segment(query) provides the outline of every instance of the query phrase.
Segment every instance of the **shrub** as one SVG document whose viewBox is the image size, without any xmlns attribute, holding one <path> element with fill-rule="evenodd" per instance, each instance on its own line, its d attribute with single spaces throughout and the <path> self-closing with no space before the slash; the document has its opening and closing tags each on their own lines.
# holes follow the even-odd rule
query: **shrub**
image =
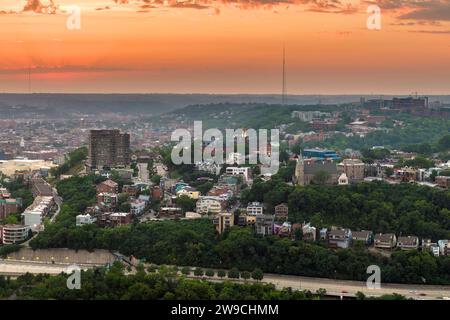
<svg viewBox="0 0 450 320">
<path fill-rule="evenodd" d="M 188 267 L 184 267 L 181 269 L 181 273 L 185 275 L 190 275 L 191 271 L 192 270 Z"/>
<path fill-rule="evenodd" d="M 203 276 L 204 274 L 204 272 L 202 268 L 196 268 L 194 271 L 194 275 L 197 276 Z"/>
<path fill-rule="evenodd" d="M 228 278 L 239 279 L 240 274 L 239 273 L 239 272 L 237 268 L 232 268 L 228 273 Z"/>
<path fill-rule="evenodd" d="M 227 275 L 226 271 L 222 270 L 219 270 L 217 273 L 218 277 L 222 278 L 226 276 Z"/>
<path fill-rule="evenodd" d="M 240 276 L 242 277 L 240 278 L 246 279 L 244 280 L 250 279 L 251 275 L 250 272 L 246 271 L 242 272 L 241 272 Z"/>
<path fill-rule="evenodd" d="M 264 275 L 263 274 L 262 270 L 258 268 L 254 269 L 251 275 L 252 278 L 256 280 L 262 280 Z"/>
</svg>

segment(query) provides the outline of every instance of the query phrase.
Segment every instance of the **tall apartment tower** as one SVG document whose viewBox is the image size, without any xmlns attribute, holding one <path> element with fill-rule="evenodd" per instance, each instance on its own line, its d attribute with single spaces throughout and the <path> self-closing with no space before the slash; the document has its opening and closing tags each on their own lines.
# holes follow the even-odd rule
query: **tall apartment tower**
<svg viewBox="0 0 450 320">
<path fill-rule="evenodd" d="M 130 135 L 126 133 L 121 133 L 120 130 L 91 130 L 89 137 L 89 150 L 87 166 L 92 170 L 98 169 L 102 169 L 105 167 L 124 167 L 130 164 Z"/>
</svg>

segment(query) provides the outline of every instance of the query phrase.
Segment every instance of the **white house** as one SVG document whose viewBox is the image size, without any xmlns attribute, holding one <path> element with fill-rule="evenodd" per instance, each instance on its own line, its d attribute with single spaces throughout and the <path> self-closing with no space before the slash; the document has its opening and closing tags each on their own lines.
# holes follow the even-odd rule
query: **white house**
<svg viewBox="0 0 450 320">
<path fill-rule="evenodd" d="M 349 183 L 347 175 L 344 173 L 343 173 L 339 176 L 338 181 L 338 185 L 348 185 Z"/>
<path fill-rule="evenodd" d="M 150 196 L 146 195 L 139 195 L 138 200 L 142 201 L 146 203 L 146 205 L 150 204 L 151 200 Z"/>
<path fill-rule="evenodd" d="M 43 227 L 42 221 L 45 216 L 49 213 L 53 204 L 53 197 L 47 196 L 37 196 L 34 201 L 33 204 L 26 208 L 22 215 L 24 219 L 24 225 L 29 226 L 32 231 L 35 232 L 42 231 Z"/>
<path fill-rule="evenodd" d="M 226 170 L 226 174 L 236 176 L 242 176 L 244 179 L 244 181 L 248 181 L 250 176 L 250 168 L 248 167 L 227 167 Z"/>
<path fill-rule="evenodd" d="M 262 215 L 263 213 L 263 205 L 259 202 L 252 202 L 248 204 L 247 209 L 247 214 L 250 215 Z"/>
<path fill-rule="evenodd" d="M 24 218 L 24 225 L 29 226 L 32 231 L 35 232 L 41 231 L 42 225 L 42 212 L 38 211 L 29 211 L 27 210 L 22 214 Z"/>
<path fill-rule="evenodd" d="M 82 215 L 84 214 L 81 214 L 76 216 L 76 226 L 82 226 L 88 224 L 92 224 L 94 221 L 95 223 L 95 218 L 88 214 Z"/>
<path fill-rule="evenodd" d="M 199 198 L 200 194 L 200 192 L 193 188 L 188 186 L 186 186 L 186 187 L 176 192 L 177 197 L 186 196 L 187 196 L 192 199 L 196 200 Z"/>
<path fill-rule="evenodd" d="M 210 196 L 201 196 L 197 202 L 196 205 L 196 212 L 200 214 L 219 214 L 222 210 L 222 204 L 221 199 L 220 197 Z"/>
<path fill-rule="evenodd" d="M 142 200 L 136 199 L 138 200 L 133 201 L 130 203 L 131 207 L 131 213 L 137 216 L 138 215 L 142 214 L 144 211 L 146 206 L 146 202 Z"/>
<path fill-rule="evenodd" d="M 434 256 L 438 257 L 440 254 L 440 249 L 438 245 L 432 245 L 434 246 L 430 246 L 430 250 Z"/>
<path fill-rule="evenodd" d="M 440 252 L 441 255 L 445 255 L 447 246 L 448 246 L 449 242 L 448 238 L 443 240 L 438 240 L 438 244 Z"/>
</svg>

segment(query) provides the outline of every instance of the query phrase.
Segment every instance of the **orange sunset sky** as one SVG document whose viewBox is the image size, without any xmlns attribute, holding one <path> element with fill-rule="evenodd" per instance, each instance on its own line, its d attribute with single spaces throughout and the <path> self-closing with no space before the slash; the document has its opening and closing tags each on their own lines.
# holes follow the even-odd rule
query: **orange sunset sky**
<svg viewBox="0 0 450 320">
<path fill-rule="evenodd" d="M 224 0 L 220 1 L 200 0 L 23 0 L 0 0 L 0 92 L 29 92 L 28 69 L 31 74 L 31 92 L 110 92 L 237 93 L 279 93 L 281 89 L 282 61 L 283 44 L 286 48 L 287 88 L 289 94 L 345 94 L 360 93 L 409 94 L 414 91 L 423 94 L 450 94 L 450 0 L 393 0 L 371 1 L 349 0 Z M 377 4 L 381 9 L 381 30 L 368 30 L 365 24 L 370 14 L 365 11 L 370 4 Z M 77 5 L 81 10 L 81 30 L 69 30 L 66 25 L 70 5 Z"/>
</svg>

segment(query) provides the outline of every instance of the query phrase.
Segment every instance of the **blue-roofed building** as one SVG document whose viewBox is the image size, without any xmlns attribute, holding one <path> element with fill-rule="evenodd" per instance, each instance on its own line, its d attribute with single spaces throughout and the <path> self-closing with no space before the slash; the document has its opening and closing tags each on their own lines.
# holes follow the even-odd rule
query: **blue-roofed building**
<svg viewBox="0 0 450 320">
<path fill-rule="evenodd" d="M 333 150 L 319 149 L 304 149 L 302 155 L 303 153 L 303 157 L 308 158 L 312 158 L 321 159 L 319 160 L 331 159 L 336 161 L 340 160 L 340 156 L 334 151 Z"/>
<path fill-rule="evenodd" d="M 187 187 L 188 186 L 190 186 L 186 183 L 183 182 L 179 182 L 175 184 L 173 188 L 173 193 L 177 193 L 181 190 Z"/>
</svg>

